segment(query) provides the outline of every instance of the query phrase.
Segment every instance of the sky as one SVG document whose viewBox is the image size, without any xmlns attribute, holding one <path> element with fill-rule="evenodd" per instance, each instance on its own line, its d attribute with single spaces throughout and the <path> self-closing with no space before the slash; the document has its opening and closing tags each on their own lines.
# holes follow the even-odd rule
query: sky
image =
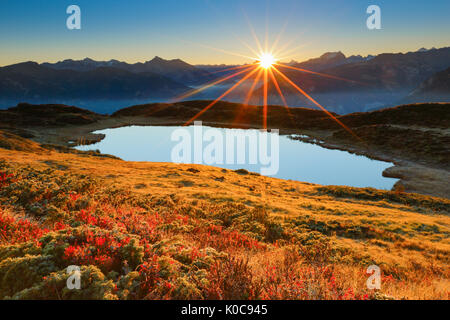
<svg viewBox="0 0 450 320">
<path fill-rule="evenodd" d="M 146 61 L 158 56 L 167 59 L 179 58 L 191 64 L 240 64 L 250 62 L 255 55 L 248 47 L 255 49 L 259 48 L 252 34 L 250 24 L 264 48 L 266 29 L 269 48 L 284 28 L 276 49 L 288 48 L 276 56 L 284 61 L 293 60 L 300 61 L 333 51 L 341 51 L 346 55 L 360 54 L 364 55 L 388 52 L 402 52 L 415 51 L 422 47 L 429 48 L 450 46 L 450 0 L 421 1 L 409 0 L 366 1 L 362 0 L 234 0 L 132 0 L 125 1 L 111 0 L 29 0 L 25 1 L 11 0 L 0 0 L 0 66 L 26 61 L 54 62 L 66 59 L 81 59 L 88 57 L 97 60 L 115 59 L 130 62 Z M 78 5 L 81 10 L 81 30 L 69 30 L 66 25 L 68 5 Z M 368 5 L 378 5 L 381 10 L 381 30 L 369 30 L 366 25 Z"/>
</svg>

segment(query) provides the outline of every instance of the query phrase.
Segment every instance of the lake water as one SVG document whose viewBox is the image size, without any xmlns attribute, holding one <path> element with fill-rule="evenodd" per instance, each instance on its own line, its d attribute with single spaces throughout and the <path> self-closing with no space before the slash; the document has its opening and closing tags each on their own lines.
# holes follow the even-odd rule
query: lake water
<svg viewBox="0 0 450 320">
<path fill-rule="evenodd" d="M 380 189 L 391 189 L 397 179 L 383 177 L 381 173 L 393 163 L 374 160 L 343 151 L 326 149 L 317 145 L 291 139 L 287 136 L 280 136 L 278 140 L 279 160 L 278 171 L 271 176 L 281 178 L 327 185 L 342 185 L 358 187 L 372 187 Z M 172 153 L 174 149 L 181 142 L 173 141 L 172 136 L 175 130 L 184 130 L 191 135 L 191 143 L 192 159 L 188 160 L 189 163 L 198 163 L 194 158 L 196 144 L 199 140 L 194 133 L 194 126 L 185 127 L 167 126 L 131 126 L 118 128 L 95 131 L 106 135 L 105 139 L 95 144 L 84 146 L 77 146 L 77 150 L 99 150 L 103 153 L 115 155 L 124 160 L 131 161 L 172 162 L 173 157 Z M 251 130 L 212 128 L 216 135 L 223 135 L 224 164 L 212 164 L 216 166 L 234 170 L 242 168 L 258 173 L 263 165 L 257 164 L 249 164 L 250 143 L 246 144 L 245 164 L 226 164 L 226 133 L 238 136 L 244 136 L 250 133 L 259 134 L 260 130 Z M 271 155 L 273 162 L 275 157 L 271 147 L 277 145 L 271 140 L 274 133 L 268 133 L 267 137 L 269 142 L 267 155 Z M 202 126 L 203 134 L 211 128 Z M 203 141 L 203 150 L 210 143 Z"/>
</svg>

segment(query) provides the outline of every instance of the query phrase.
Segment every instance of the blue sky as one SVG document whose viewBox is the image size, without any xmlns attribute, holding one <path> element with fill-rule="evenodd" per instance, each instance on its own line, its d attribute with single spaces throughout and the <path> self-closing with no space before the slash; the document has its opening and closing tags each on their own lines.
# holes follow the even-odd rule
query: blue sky
<svg viewBox="0 0 450 320">
<path fill-rule="evenodd" d="M 292 43 L 288 48 L 299 47 L 284 58 L 299 60 L 315 57 L 327 51 L 341 51 L 345 54 L 376 54 L 384 52 L 404 52 L 417 50 L 421 47 L 441 47 L 450 45 L 450 0 L 423 1 L 337 0 L 219 0 L 130 0 L 126 1 L 108 0 L 45 0 L 1 0 L 0 5 L 0 65 L 32 60 L 37 62 L 62 60 L 67 58 L 80 59 L 87 57 L 102 60 L 116 59 L 132 62 L 148 60 L 157 55 L 167 59 L 180 58 L 190 63 L 244 63 L 250 61 L 246 56 L 254 56 L 242 42 L 248 43 L 251 47 L 257 48 L 247 21 L 246 15 L 262 42 L 268 25 L 269 43 L 273 42 L 285 23 L 289 23 L 277 47 Z M 82 14 L 82 30 L 68 30 L 66 26 L 66 8 L 73 3 L 80 6 Z M 382 30 L 368 30 L 366 26 L 366 8 L 372 4 L 380 5 L 382 17 Z M 242 55 L 226 54 L 208 47 L 221 49 Z"/>
</svg>

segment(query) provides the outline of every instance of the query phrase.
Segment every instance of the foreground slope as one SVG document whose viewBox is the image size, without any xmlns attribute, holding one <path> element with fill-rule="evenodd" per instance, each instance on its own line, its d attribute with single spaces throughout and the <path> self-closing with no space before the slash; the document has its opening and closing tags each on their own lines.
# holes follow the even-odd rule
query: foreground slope
<svg viewBox="0 0 450 320">
<path fill-rule="evenodd" d="M 29 299 L 212 299 L 358 299 L 391 298 L 448 299 L 449 282 L 450 220 L 450 201 L 440 198 L 371 189 L 323 186 L 264 177 L 241 170 L 236 172 L 207 166 L 128 162 L 95 153 L 76 152 L 68 148 L 45 146 L 10 133 L 1 132 L 0 156 L 0 298 Z M 366 268 L 375 263 L 382 271 L 381 290 L 368 290 Z M 68 290 L 66 268 L 70 265 L 81 266 L 81 290 Z"/>
</svg>

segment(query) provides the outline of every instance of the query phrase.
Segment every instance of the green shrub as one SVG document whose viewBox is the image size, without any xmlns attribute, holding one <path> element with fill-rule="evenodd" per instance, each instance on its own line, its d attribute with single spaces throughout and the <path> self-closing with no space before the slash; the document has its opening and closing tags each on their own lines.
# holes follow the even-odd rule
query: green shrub
<svg viewBox="0 0 450 320">
<path fill-rule="evenodd" d="M 0 298 L 4 298 L 22 290 L 29 288 L 42 279 L 42 277 L 57 270 L 51 256 L 38 256 L 26 255 L 25 257 L 15 258 L 9 258 L 0 262 Z"/>
<path fill-rule="evenodd" d="M 67 281 L 70 275 L 64 270 L 52 273 L 46 277 L 39 283 L 27 289 L 21 291 L 12 296 L 12 299 L 46 299 L 83 300 L 89 299 L 104 300 L 114 300 L 119 298 L 113 292 L 115 286 L 112 280 L 108 280 L 104 275 L 97 267 L 91 265 L 89 266 L 82 266 L 80 269 L 80 275 L 81 285 L 80 289 L 68 289 L 67 285 Z"/>
</svg>

